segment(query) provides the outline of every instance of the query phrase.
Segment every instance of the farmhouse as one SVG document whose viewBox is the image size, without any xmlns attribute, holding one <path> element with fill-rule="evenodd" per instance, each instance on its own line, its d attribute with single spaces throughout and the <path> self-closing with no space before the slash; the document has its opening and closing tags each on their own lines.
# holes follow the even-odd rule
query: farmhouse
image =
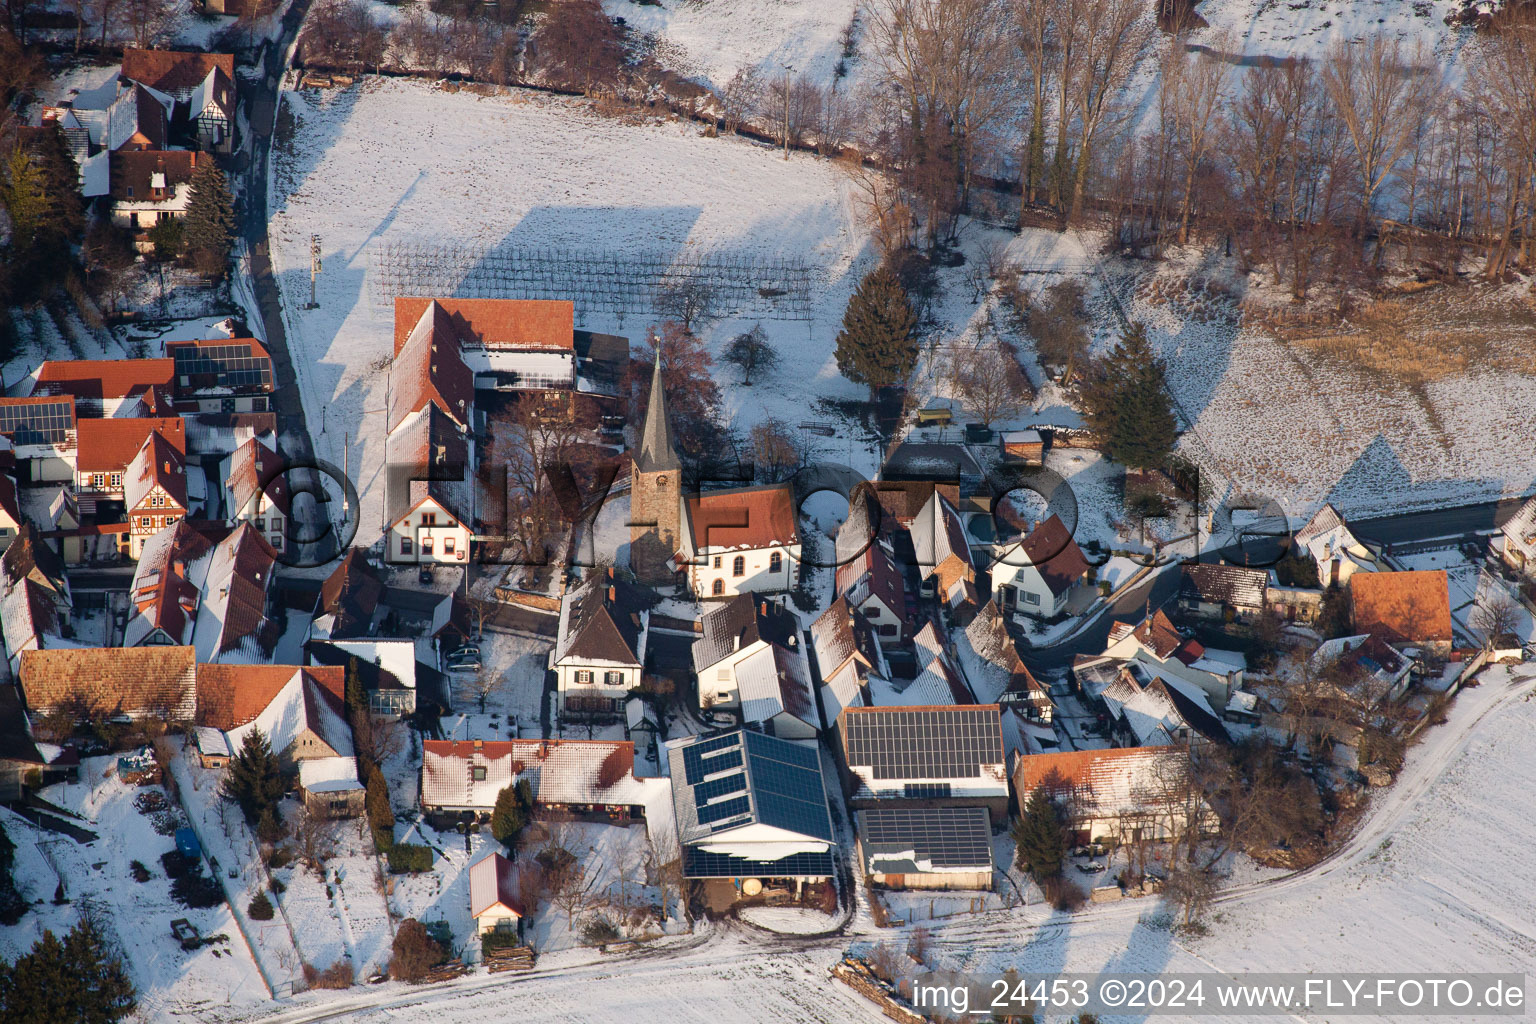
<svg viewBox="0 0 1536 1024">
<path fill-rule="evenodd" d="M 290 495 L 287 478 L 282 472 L 285 463 L 269 434 L 247 440 L 237 448 L 224 465 L 226 519 L 234 526 L 248 524 L 264 538 L 275 552 L 283 552 L 285 543 L 285 525 L 291 516 Z"/>
<path fill-rule="evenodd" d="M 1374 572 L 1379 570 L 1375 554 L 1355 537 L 1338 511 L 1328 502 L 1294 536 L 1296 547 L 1305 551 L 1315 560 L 1320 587 L 1326 588 L 1335 584 L 1343 586 L 1359 571 Z"/>
<path fill-rule="evenodd" d="M 618 719 L 625 699 L 640 686 L 645 662 L 650 608 L 655 598 L 647 591 L 617 578 L 612 571 L 594 577 L 562 597 L 556 645 L 549 655 L 549 665 L 556 675 L 559 713 L 563 717 Z"/>
<path fill-rule="evenodd" d="M 821 881 L 833 875 L 836 849 L 817 748 L 753 732 L 739 730 L 722 734 L 691 737 L 668 744 L 673 798 L 685 877 L 774 880 Z"/>
<path fill-rule="evenodd" d="M 124 481 L 127 468 L 144 448 L 151 436 L 157 434 L 181 456 L 185 455 L 185 426 L 180 417 L 146 417 L 103 419 L 85 418 L 78 420 L 77 431 L 78 452 L 74 460 L 74 479 L 78 505 L 84 515 L 95 515 L 97 502 L 108 501 L 122 502 L 125 498 Z"/>
<path fill-rule="evenodd" d="M 979 605 L 974 588 L 975 570 L 961 517 L 953 504 L 935 489 L 911 524 L 910 530 L 917 566 L 926 585 L 931 585 L 946 607 L 955 612 L 968 605 L 973 609 Z"/>
<path fill-rule="evenodd" d="M 317 600 L 310 634 L 311 638 L 339 640 L 374 635 L 381 616 L 380 598 L 383 592 L 383 584 L 362 548 L 349 548 L 337 566 L 322 584 Z"/>
<path fill-rule="evenodd" d="M 144 541 L 129 592 L 133 610 L 124 630 L 123 647 L 164 645 L 181 646 L 191 644 L 201 597 L 200 585 L 206 574 L 207 557 L 213 548 L 211 539 L 182 518 Z"/>
<path fill-rule="evenodd" d="M 157 431 L 149 434 L 139 451 L 123 473 L 123 502 L 129 525 L 128 542 L 128 557 L 138 559 L 147 540 L 163 529 L 185 519 L 188 511 L 188 493 L 184 455 Z"/>
<path fill-rule="evenodd" d="M 1089 563 L 1059 516 L 1053 514 L 1025 536 L 1004 548 L 991 569 L 993 594 L 1004 614 L 1026 614 L 1049 619 L 1065 612 L 1073 589 L 1088 571 Z"/>
<path fill-rule="evenodd" d="M 164 352 L 174 365 L 171 393 L 176 406 L 183 411 L 210 414 L 238 414 L 267 412 L 270 408 L 270 396 L 274 387 L 270 353 L 254 338 L 232 337 L 165 342 Z"/>
<path fill-rule="evenodd" d="M 869 677 L 889 678 L 890 672 L 872 626 L 861 612 L 850 605 L 846 598 L 840 597 L 811 625 L 812 645 L 821 682 L 819 697 L 824 721 L 836 722 L 843 709 L 852 706 L 869 706 L 872 702 L 869 689 Z"/>
<path fill-rule="evenodd" d="M 1501 529 L 1501 555 L 1506 564 L 1515 570 L 1536 578 L 1536 496 L 1525 502 Z"/>
<path fill-rule="evenodd" d="M 702 635 L 692 646 L 694 668 L 699 680 L 700 708 L 743 709 L 742 673 L 754 678 L 778 665 L 789 665 L 799 653 L 800 644 L 798 622 L 794 614 L 777 603 L 745 592 L 708 611 L 701 622 Z M 796 670 L 795 683 L 805 683 L 808 697 L 808 679 Z M 793 702 L 799 708 L 801 702 L 796 698 Z"/>
<path fill-rule="evenodd" d="M 236 98 L 233 55 L 125 48 L 120 77 L 175 99 L 171 124 L 172 133 L 209 152 L 230 153 L 233 146 Z"/>
<path fill-rule="evenodd" d="M 835 593 L 866 618 L 882 645 L 899 645 L 907 633 L 908 611 L 904 582 L 889 550 L 877 540 L 868 540 L 859 553 L 844 558 L 840 552 L 835 575 Z M 857 527 L 850 528 L 846 521 L 839 531 L 839 548 L 843 541 L 843 531 L 848 531 L 850 537 L 857 536 Z"/>
<path fill-rule="evenodd" d="M 395 302 L 396 353 L 400 353 L 410 332 L 428 322 L 439 346 L 452 346 L 472 376 L 472 387 L 479 390 L 570 390 L 576 387 L 576 355 L 574 339 L 574 304 L 570 301 L 396 297 Z"/>
<path fill-rule="evenodd" d="M 1181 609 L 1187 613 L 1207 618 L 1244 621 L 1258 615 L 1266 605 L 1269 574 L 1263 570 L 1223 564 L 1196 563 L 1183 566 L 1178 600 Z"/>
<path fill-rule="evenodd" d="M 135 249 L 142 253 L 154 252 L 154 244 L 148 233 L 164 220 L 177 219 L 185 216 L 191 204 L 192 180 L 199 166 L 213 159 L 207 154 L 184 150 L 157 149 L 113 151 L 108 158 L 111 219 L 115 226 L 131 231 Z"/>
</svg>

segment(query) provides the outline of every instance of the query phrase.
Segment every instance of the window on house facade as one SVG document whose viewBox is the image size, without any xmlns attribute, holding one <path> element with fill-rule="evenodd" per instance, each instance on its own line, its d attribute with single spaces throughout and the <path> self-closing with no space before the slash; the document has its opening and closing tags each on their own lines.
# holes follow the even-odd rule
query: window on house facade
<svg viewBox="0 0 1536 1024">
<path fill-rule="evenodd" d="M 283 530 L 283 521 L 281 516 L 273 515 L 270 520 L 271 529 L 275 532 Z"/>
<path fill-rule="evenodd" d="M 717 670 L 717 682 L 728 682 L 731 677 L 731 670 L 728 666 Z"/>
<path fill-rule="evenodd" d="M 880 635 L 885 636 L 895 636 L 898 632 L 898 628 L 896 624 L 890 623 L 886 623 L 879 626 Z"/>
<path fill-rule="evenodd" d="M 780 552 L 776 551 L 770 554 L 769 563 L 769 572 L 774 574 L 781 572 L 783 565 L 783 558 Z"/>
<path fill-rule="evenodd" d="M 455 550 L 455 538 L 451 537 L 444 537 L 443 550 L 445 554 L 452 554 Z"/>
<path fill-rule="evenodd" d="M 266 530 L 266 519 L 263 517 L 257 517 L 254 522 L 257 530 L 264 531 Z"/>
<path fill-rule="evenodd" d="M 140 518 L 140 528 L 146 530 L 150 529 L 151 520 L 150 517 L 145 516 Z"/>
<path fill-rule="evenodd" d="M 611 686 L 621 686 L 624 682 L 624 674 L 620 671 L 606 671 L 604 678 L 605 684 Z"/>
<path fill-rule="evenodd" d="M 100 488 L 103 486 L 104 476 L 103 474 L 92 474 L 90 478 L 90 485 L 94 488 Z"/>
<path fill-rule="evenodd" d="M 421 514 L 421 526 L 428 527 L 436 525 L 436 513 L 425 512 Z"/>
<path fill-rule="evenodd" d="M 420 544 L 420 550 L 422 555 L 432 555 L 434 550 L 434 542 L 432 538 L 422 538 Z"/>
<path fill-rule="evenodd" d="M 122 473 L 115 472 L 110 475 L 110 486 L 114 488 L 120 488 L 122 485 Z"/>
<path fill-rule="evenodd" d="M 487 770 L 485 766 L 472 766 L 472 777 L 473 781 L 484 781 L 487 776 Z"/>
<path fill-rule="evenodd" d="M 412 540 L 408 537 L 402 537 L 400 540 L 400 553 L 403 555 L 408 555 L 412 553 Z"/>
<path fill-rule="evenodd" d="M 719 596 L 723 595 L 724 587 L 723 580 L 717 578 L 713 581 L 711 589 L 712 596 Z"/>
<path fill-rule="evenodd" d="M 745 561 L 744 556 L 739 555 L 734 557 L 732 568 L 733 576 L 738 577 L 744 576 L 745 572 Z"/>
<path fill-rule="evenodd" d="M 591 684 L 594 680 L 594 673 L 590 670 L 577 670 L 575 673 L 575 682 L 583 684 Z"/>
<path fill-rule="evenodd" d="M 1040 599 L 1038 595 L 1032 592 L 1026 591 L 1020 591 L 1021 595 L 1026 604 L 1035 605 L 1040 605 Z"/>
<path fill-rule="evenodd" d="M 723 557 L 718 555 L 713 557 L 713 568 L 718 569 L 722 568 L 723 562 Z"/>
</svg>

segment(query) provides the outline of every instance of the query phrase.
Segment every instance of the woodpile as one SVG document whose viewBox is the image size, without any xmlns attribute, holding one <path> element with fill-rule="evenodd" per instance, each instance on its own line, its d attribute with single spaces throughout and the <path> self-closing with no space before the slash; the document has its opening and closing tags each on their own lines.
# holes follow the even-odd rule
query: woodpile
<svg viewBox="0 0 1536 1024">
<path fill-rule="evenodd" d="M 424 979 L 425 983 L 439 983 L 452 980 L 470 973 L 471 969 L 460 960 L 456 959 L 446 962 L 430 969 Z"/>
<path fill-rule="evenodd" d="M 527 971 L 533 969 L 536 957 L 533 948 L 527 944 L 513 947 L 502 947 L 486 950 L 483 957 L 490 973 L 498 973 L 508 971 Z"/>
<path fill-rule="evenodd" d="M 892 993 L 886 984 L 879 979 L 864 960 L 854 957 L 848 957 L 831 968 L 831 975 L 877 1005 L 884 1015 L 903 1024 L 926 1024 L 927 1018 L 907 1005 Z"/>
</svg>

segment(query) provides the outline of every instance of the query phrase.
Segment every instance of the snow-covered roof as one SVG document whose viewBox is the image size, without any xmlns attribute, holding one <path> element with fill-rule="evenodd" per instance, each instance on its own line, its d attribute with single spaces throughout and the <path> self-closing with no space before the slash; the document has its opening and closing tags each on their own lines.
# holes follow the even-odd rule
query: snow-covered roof
<svg viewBox="0 0 1536 1024">
<path fill-rule="evenodd" d="M 959 558 L 968 568 L 973 566 L 969 546 L 958 510 L 935 489 L 912 524 L 910 530 L 917 563 L 925 577 L 932 574 L 938 566 L 951 557 Z"/>
<path fill-rule="evenodd" d="M 231 749 L 239 749 L 248 733 L 258 728 L 267 739 L 270 747 L 276 754 L 286 751 L 307 729 L 319 737 L 336 755 L 350 757 L 353 753 L 351 733 L 334 698 L 309 677 L 303 670 L 295 669 L 292 676 L 263 711 L 251 722 L 230 731 L 227 736 Z"/>
<path fill-rule="evenodd" d="M 490 809 L 501 790 L 523 778 L 528 778 L 536 801 L 547 805 L 633 805 L 646 803 L 645 786 L 633 775 L 634 751 L 632 742 L 533 739 L 498 741 L 424 741 L 420 799 L 429 807 Z M 605 764 L 618 776 L 610 785 L 601 785 Z"/>
<path fill-rule="evenodd" d="M 88 199 L 107 195 L 110 191 L 110 151 L 104 150 L 86 158 L 80 163 L 80 176 L 82 196 Z"/>
<path fill-rule="evenodd" d="M 352 756 L 336 756 L 304 759 L 299 764 L 299 783 L 302 789 L 308 792 L 344 792 L 363 788 L 358 776 L 356 758 Z"/>
<path fill-rule="evenodd" d="M 195 741 L 200 754 L 212 756 L 228 756 L 232 753 L 225 734 L 215 728 L 204 726 L 197 726 L 194 730 Z"/>
<path fill-rule="evenodd" d="M 790 649 L 775 645 L 767 645 L 735 665 L 735 676 L 740 697 L 743 720 L 748 723 L 766 722 L 780 714 L 787 713 L 815 728 L 819 726 L 816 716 L 808 666 L 801 648 Z"/>
<path fill-rule="evenodd" d="M 1180 793 L 1180 783 L 1189 777 L 1188 755 L 1182 747 L 1157 746 L 1101 749 L 1041 754 L 1021 757 L 1016 760 L 1013 774 L 1016 792 L 1024 799 L 1040 785 L 1059 782 L 1085 816 L 1096 814 L 1101 817 L 1155 812 L 1166 794 Z"/>
<path fill-rule="evenodd" d="M 200 661 L 211 662 L 218 661 L 252 663 L 269 662 L 281 630 L 280 620 L 267 617 L 266 604 L 276 558 L 269 544 L 249 523 L 241 523 L 213 552 L 203 588 L 204 596 L 194 633 Z"/>
</svg>

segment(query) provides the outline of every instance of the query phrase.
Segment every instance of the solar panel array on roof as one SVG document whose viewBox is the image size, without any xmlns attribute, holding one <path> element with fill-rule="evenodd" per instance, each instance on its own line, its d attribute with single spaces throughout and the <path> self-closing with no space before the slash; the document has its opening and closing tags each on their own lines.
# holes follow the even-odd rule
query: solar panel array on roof
<svg viewBox="0 0 1536 1024">
<path fill-rule="evenodd" d="M 190 377 L 194 375 L 211 374 L 215 376 L 217 386 L 238 387 L 261 387 L 268 388 L 272 387 L 271 364 L 267 357 L 255 354 L 249 344 L 205 345 L 175 345 L 172 350 L 177 375 Z"/>
<path fill-rule="evenodd" d="M 683 748 L 686 782 L 695 787 L 710 774 L 741 766 L 740 737 L 734 733 Z M 715 756 L 705 757 L 711 753 Z"/>
<path fill-rule="evenodd" d="M 858 816 L 860 834 L 866 849 L 873 854 L 890 852 L 909 853 L 915 862 L 929 862 L 935 867 L 958 868 L 992 864 L 991 831 L 986 808 L 945 806 L 929 808 L 889 808 L 861 811 Z"/>
<path fill-rule="evenodd" d="M 764 877 L 786 878 L 801 877 L 829 877 L 834 871 L 832 851 L 801 852 L 771 862 L 755 861 L 720 853 L 711 852 L 695 847 L 686 847 L 684 851 L 684 873 L 688 878 L 729 878 Z"/>
<path fill-rule="evenodd" d="M 74 404 L 72 398 L 65 397 L 46 401 L 31 400 L 14 402 L 0 401 L 0 434 L 9 437 L 14 445 L 43 444 L 61 445 L 67 443 L 69 432 L 75 428 Z"/>
<path fill-rule="evenodd" d="M 981 776 L 983 765 L 1003 764 L 1000 712 L 996 706 L 883 710 L 845 714 L 844 735 L 849 767 L 869 767 L 876 779 L 921 779 L 972 778 Z"/>
<path fill-rule="evenodd" d="M 748 732 L 743 734 L 749 762 L 748 768 L 759 822 L 830 841 L 832 837 L 826 799 L 816 751 L 761 734 Z"/>
</svg>

